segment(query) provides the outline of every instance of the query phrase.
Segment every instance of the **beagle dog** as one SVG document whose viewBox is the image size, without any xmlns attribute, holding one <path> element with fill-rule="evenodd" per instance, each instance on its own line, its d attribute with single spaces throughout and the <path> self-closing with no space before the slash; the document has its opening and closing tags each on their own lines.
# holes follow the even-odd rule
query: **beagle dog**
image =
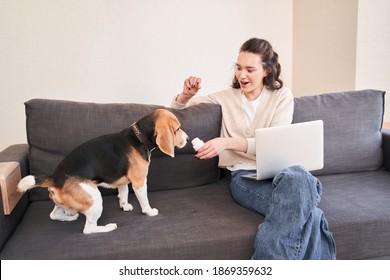
<svg viewBox="0 0 390 280">
<path fill-rule="evenodd" d="M 98 186 L 118 189 L 119 206 L 125 211 L 130 211 L 134 208 L 128 201 L 128 186 L 130 182 L 140 205 L 143 213 L 149 216 L 154 216 L 158 214 L 158 210 L 150 207 L 147 195 L 147 177 L 151 153 L 157 145 L 161 151 L 174 158 L 174 147 L 182 148 L 186 145 L 188 138 L 187 134 L 181 129 L 180 123 L 175 115 L 164 109 L 158 109 L 134 123 L 130 128 L 125 129 L 118 133 L 104 135 L 80 145 L 67 155 L 59 164 L 51 176 L 36 176 L 30 175 L 23 178 L 18 185 L 18 191 L 23 192 L 36 186 L 48 188 L 49 196 L 55 205 L 53 210 L 50 214 L 50 219 L 62 221 L 72 221 L 77 219 L 80 211 L 87 217 L 83 232 L 86 234 L 98 232 L 108 232 L 117 228 L 117 223 L 111 223 L 104 226 L 98 226 L 97 222 L 103 212 L 102 197 Z"/>
</svg>

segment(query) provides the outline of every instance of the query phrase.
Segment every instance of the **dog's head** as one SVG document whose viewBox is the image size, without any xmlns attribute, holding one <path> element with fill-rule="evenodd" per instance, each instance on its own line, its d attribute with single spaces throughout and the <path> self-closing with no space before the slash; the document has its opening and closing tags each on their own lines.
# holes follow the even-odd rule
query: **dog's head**
<svg viewBox="0 0 390 280">
<path fill-rule="evenodd" d="M 181 125 L 179 121 L 175 115 L 169 111 L 164 109 L 157 109 L 154 113 L 155 131 L 155 135 L 156 143 L 162 152 L 174 158 L 174 151 L 175 147 L 182 148 L 186 145 L 188 138 L 187 134 L 181 129 Z"/>
</svg>

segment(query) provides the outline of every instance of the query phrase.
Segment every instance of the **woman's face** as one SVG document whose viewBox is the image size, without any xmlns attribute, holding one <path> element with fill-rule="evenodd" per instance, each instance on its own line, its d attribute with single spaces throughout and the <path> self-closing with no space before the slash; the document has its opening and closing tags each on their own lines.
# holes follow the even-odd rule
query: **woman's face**
<svg viewBox="0 0 390 280">
<path fill-rule="evenodd" d="M 237 61 L 236 66 L 235 75 L 240 85 L 241 90 L 246 94 L 250 94 L 259 95 L 263 88 L 263 79 L 268 73 L 264 69 L 262 65 L 261 57 L 257 54 L 249 52 L 240 52 Z"/>
</svg>

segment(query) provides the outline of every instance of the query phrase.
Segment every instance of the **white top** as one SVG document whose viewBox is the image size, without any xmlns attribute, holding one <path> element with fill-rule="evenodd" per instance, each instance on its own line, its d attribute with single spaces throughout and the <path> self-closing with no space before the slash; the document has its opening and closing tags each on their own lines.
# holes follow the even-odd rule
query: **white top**
<svg viewBox="0 0 390 280">
<path fill-rule="evenodd" d="M 242 94 L 241 92 L 241 96 L 243 107 L 247 115 L 247 123 L 248 127 L 250 127 L 254 121 L 255 115 L 261 102 L 263 94 L 262 93 L 254 100 L 248 100 L 243 92 Z M 252 170 L 256 169 L 256 166 L 252 164 L 242 163 L 238 163 L 231 166 L 226 167 L 231 171 L 240 170 Z M 253 154 L 255 155 L 256 153 L 255 138 L 247 138 L 248 145 L 247 149 L 247 153 Z"/>
<path fill-rule="evenodd" d="M 248 122 L 248 126 L 251 126 L 253 122 L 254 118 L 260 103 L 261 103 L 262 97 L 263 96 L 262 93 L 254 100 L 248 100 L 243 92 L 242 94 L 241 92 L 241 97 L 244 109 L 246 113 L 248 118 L 247 117 Z"/>
</svg>

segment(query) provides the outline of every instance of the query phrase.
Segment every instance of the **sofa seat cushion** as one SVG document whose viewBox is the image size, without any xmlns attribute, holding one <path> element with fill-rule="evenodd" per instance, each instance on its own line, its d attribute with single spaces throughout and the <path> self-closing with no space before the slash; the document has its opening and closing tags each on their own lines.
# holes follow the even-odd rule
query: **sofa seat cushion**
<svg viewBox="0 0 390 280">
<path fill-rule="evenodd" d="M 118 223 L 118 228 L 111 232 L 86 235 L 82 233 L 86 218 L 81 214 L 77 221 L 69 222 L 50 221 L 49 214 L 53 207 L 52 201 L 38 201 L 32 202 L 24 218 L 1 252 L 1 259 L 153 259 L 249 259 L 252 255 L 254 238 L 258 225 L 264 219 L 261 215 L 253 213 L 236 204 L 231 198 L 227 181 L 221 181 L 198 187 L 153 192 L 149 194 L 150 204 L 160 210 L 160 214 L 154 217 L 149 217 L 142 214 L 138 203 L 135 199 L 134 194 L 130 194 L 130 201 L 135 209 L 131 212 L 124 212 L 119 209 L 117 196 L 108 195 L 103 198 L 104 208 L 102 216 L 97 223 L 101 225 L 114 222 Z"/>
<path fill-rule="evenodd" d="M 390 172 L 382 170 L 377 171 L 321 176 L 318 177 L 323 185 L 323 194 L 319 207 L 322 208 L 328 220 L 330 228 L 334 235 L 337 246 L 337 259 L 366 259 L 383 256 L 390 257 L 390 238 Z"/>
<path fill-rule="evenodd" d="M 366 171 L 375 170 L 382 166 L 383 161 L 382 154 L 382 137 L 381 132 L 384 110 L 384 96 L 385 92 L 374 90 L 363 90 L 359 91 L 342 92 L 295 98 L 295 104 L 293 120 L 294 123 L 320 119 L 324 121 L 324 168 L 313 173 L 319 175 Z"/>
</svg>

